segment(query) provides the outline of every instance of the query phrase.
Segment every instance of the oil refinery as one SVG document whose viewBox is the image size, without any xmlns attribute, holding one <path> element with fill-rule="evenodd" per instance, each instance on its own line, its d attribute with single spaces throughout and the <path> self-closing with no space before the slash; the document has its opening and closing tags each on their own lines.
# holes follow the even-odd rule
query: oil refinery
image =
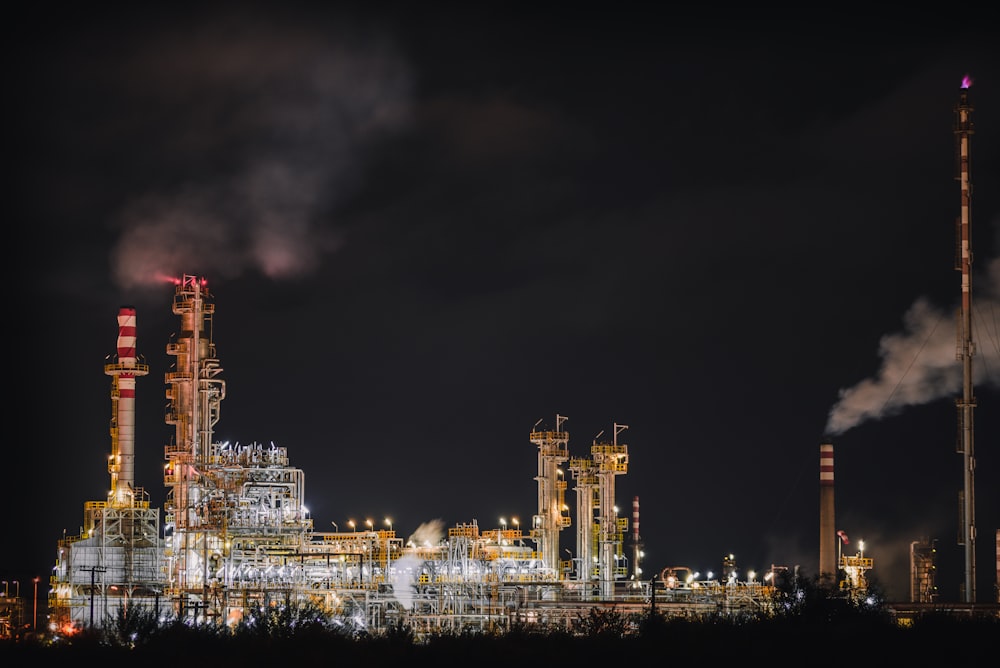
<svg viewBox="0 0 1000 668">
<path fill-rule="evenodd" d="M 628 425 L 615 424 L 608 441 L 593 440 L 589 457 L 571 457 L 564 416 L 556 415 L 554 430 L 533 429 L 527 437 L 537 448 L 538 509 L 526 531 L 517 525 L 482 530 L 475 521 L 447 528 L 428 527 L 404 542 L 393 529 L 377 529 L 371 524 L 344 532 L 315 532 L 305 501 L 305 474 L 292 465 L 286 449 L 272 444 L 215 442 L 213 434 L 227 390 L 212 333 L 215 305 L 204 278 L 187 275 L 177 281 L 172 312 L 180 318 L 180 333 L 165 348 L 177 360 L 165 377 L 168 406 L 164 420 L 176 430 L 164 453 L 163 481 L 167 491 L 161 527 L 159 510 L 150 506 L 148 493 L 134 481 L 134 403 L 137 380 L 150 370 L 136 355 L 136 309 L 122 306 L 118 314 L 117 354 L 104 370 L 111 377 L 110 490 L 106 500 L 85 502 L 81 534 L 60 539 L 49 595 L 50 626 L 64 631 L 103 626 L 114 612 L 132 606 L 191 621 L 234 623 L 251 607 L 281 604 L 314 605 L 359 629 L 376 632 L 401 623 L 419 632 L 477 629 L 521 623 L 568 625 L 578 614 L 596 606 L 636 611 L 648 609 L 654 580 L 642 579 L 638 499 L 633 499 L 632 518 L 620 517 L 615 501 L 615 478 L 628 472 L 629 448 L 620 438 Z M 679 567 L 664 569 L 655 605 L 680 614 L 768 609 L 774 587 L 766 582 L 737 582 L 734 568 L 716 580 Z M 574 525 L 566 500 L 567 470 L 574 481 L 576 558 L 560 559 L 560 533 Z M 631 573 L 623 556 L 627 542 L 634 549 Z"/>
<path fill-rule="evenodd" d="M 615 480 L 629 471 L 629 448 L 622 438 L 629 425 L 614 423 L 604 440 L 593 439 L 585 456 L 571 454 L 564 416 L 557 414 L 549 427 L 533 426 L 526 439 L 537 448 L 537 507 L 528 526 L 503 521 L 498 529 L 481 528 L 475 520 L 449 527 L 428 525 L 403 538 L 368 521 L 347 531 L 317 531 L 306 505 L 305 472 L 293 465 L 288 450 L 270 443 L 216 441 L 215 431 L 227 393 L 213 331 L 215 303 L 205 278 L 186 274 L 175 281 L 172 310 L 180 325 L 165 350 L 175 361 L 165 376 L 167 406 L 163 420 L 175 429 L 163 455 L 164 508 L 155 508 L 135 477 L 135 400 L 138 381 L 150 371 L 137 352 L 136 309 L 123 305 L 117 314 L 117 350 L 103 369 L 111 384 L 109 488 L 106 498 L 85 502 L 80 533 L 59 538 L 48 598 L 49 630 L 58 635 L 107 625 L 115 615 L 133 608 L 195 623 L 234 624 L 256 608 L 283 605 L 314 606 L 351 628 L 375 634 L 402 625 L 419 634 L 483 630 L 533 624 L 566 629 L 581 615 L 595 608 L 638 614 L 654 608 L 665 615 L 768 613 L 774 605 L 778 579 L 791 580 L 791 568 L 774 565 L 758 579 L 740 580 L 733 556 L 724 557 L 720 575 L 700 574 L 685 566 L 672 566 L 647 574 L 643 573 L 638 498 L 633 496 L 631 517 L 619 516 Z M 971 133 L 970 110 L 963 90 L 956 127 L 962 158 L 961 263 L 964 313 L 961 354 L 966 380 L 959 416 L 966 473 L 962 522 L 966 558 L 966 602 L 975 603 L 974 518 L 971 362 L 968 140 Z M 857 555 L 843 554 L 835 520 L 833 445 L 825 441 L 819 447 L 819 584 L 850 593 L 864 590 L 873 562 L 860 545 Z M 911 602 L 935 602 L 933 543 L 916 540 L 911 547 Z M 561 549 L 562 531 L 573 531 L 574 551 Z"/>
</svg>

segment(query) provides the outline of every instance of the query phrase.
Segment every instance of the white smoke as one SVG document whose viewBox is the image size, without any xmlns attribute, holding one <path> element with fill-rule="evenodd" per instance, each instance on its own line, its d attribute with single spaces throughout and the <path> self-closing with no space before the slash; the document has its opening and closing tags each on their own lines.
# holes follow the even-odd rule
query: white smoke
<svg viewBox="0 0 1000 668">
<path fill-rule="evenodd" d="M 167 181 L 155 181 L 152 172 L 135 172 L 152 183 L 126 203 L 117 219 L 122 231 L 112 255 L 116 283 L 125 288 L 161 282 L 162 277 L 191 273 L 230 278 L 254 269 L 269 278 L 293 278 L 309 274 L 343 244 L 332 222 L 334 208 L 361 184 L 368 142 L 407 124 L 412 78 L 405 60 L 384 36 L 341 20 L 334 31 L 317 24 L 314 29 L 276 25 L 249 15 L 206 23 L 182 38 L 169 33 L 134 55 L 115 80 L 123 98 L 122 107 L 155 105 L 159 113 L 144 127 L 145 116 L 121 126 L 139 125 L 143 138 L 156 137 L 142 146 L 143 163 L 162 164 L 174 171 Z"/>
<path fill-rule="evenodd" d="M 830 411 L 826 431 L 827 435 L 838 435 L 866 421 L 896 415 L 907 407 L 925 404 L 944 397 L 958 395 L 962 385 L 962 367 L 956 358 L 959 342 L 956 333 L 957 315 L 934 307 L 922 297 L 914 303 L 905 315 L 903 331 L 883 336 L 879 345 L 879 354 L 882 360 L 878 374 L 851 387 L 839 390 L 839 400 Z M 976 346 L 973 361 L 973 384 L 1000 387 L 1000 262 L 998 258 L 990 262 L 982 289 L 983 297 L 976 297 L 973 306 L 973 340 Z M 974 295 L 978 284 L 974 281 Z"/>
<path fill-rule="evenodd" d="M 424 560 L 415 554 L 408 554 L 393 562 L 391 578 L 393 596 L 400 603 L 404 610 L 408 611 L 412 609 L 416 588 L 414 583 L 419 575 L 419 570 Z M 437 546 L 445 535 L 444 523 L 440 518 L 420 525 L 409 538 L 406 543 L 419 547 Z"/>
</svg>

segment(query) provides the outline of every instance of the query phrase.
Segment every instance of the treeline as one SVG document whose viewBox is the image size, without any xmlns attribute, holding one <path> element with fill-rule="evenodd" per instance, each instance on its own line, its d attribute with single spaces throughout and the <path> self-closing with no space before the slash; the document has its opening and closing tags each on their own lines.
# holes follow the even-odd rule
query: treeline
<svg viewBox="0 0 1000 668">
<path fill-rule="evenodd" d="M 942 612 L 928 613 L 902 626 L 879 601 L 818 595 L 796 596 L 769 615 L 717 615 L 696 619 L 663 617 L 655 608 L 642 615 L 627 615 L 611 610 L 592 609 L 580 615 L 567 629 L 529 625 L 417 636 L 407 626 L 393 625 L 374 635 L 339 618 L 333 619 L 311 606 L 254 609 L 233 627 L 176 620 L 164 623 L 145 610 L 120 611 L 101 628 L 82 631 L 71 636 L 25 638 L 3 642 L 0 660 L 5 666 L 23 666 L 59 660 L 123 660 L 145 668 L 176 665 L 193 660 L 247 661 L 249 666 L 274 662 L 281 668 L 294 661 L 359 661 L 366 668 L 408 661 L 470 662 L 474 668 L 554 661 L 577 661 L 582 665 L 623 660 L 699 662 L 738 659 L 766 660 L 779 665 L 842 666 L 845 662 L 884 659 L 912 665 L 953 665 L 996 657 L 1000 620 L 997 616 L 955 617 Z"/>
</svg>

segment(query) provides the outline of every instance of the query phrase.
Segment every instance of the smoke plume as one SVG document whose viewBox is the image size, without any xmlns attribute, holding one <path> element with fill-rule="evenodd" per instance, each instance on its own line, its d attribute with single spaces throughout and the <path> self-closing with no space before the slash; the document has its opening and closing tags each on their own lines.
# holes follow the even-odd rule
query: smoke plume
<svg viewBox="0 0 1000 668">
<path fill-rule="evenodd" d="M 308 275 L 343 244 L 332 219 L 337 206 L 360 185 L 368 151 L 376 140 L 406 125 L 412 81 L 406 63 L 386 37 L 340 23 L 337 35 L 326 30 L 268 24 L 264 19 L 246 18 L 204 25 L 192 34 L 170 34 L 146 45 L 120 70 L 117 89 L 127 103 L 155 107 L 154 118 L 135 131 L 146 162 L 164 167 L 164 174 L 140 173 L 149 183 L 121 209 L 117 222 L 121 230 L 112 258 L 116 282 L 125 289 L 161 281 L 160 277 L 194 273 L 230 278 L 253 270 L 276 280 Z"/>
<path fill-rule="evenodd" d="M 405 610 L 411 610 L 416 592 L 415 584 L 420 574 L 420 569 L 424 561 L 420 556 L 413 554 L 406 554 L 393 563 L 391 578 L 393 596 Z M 443 520 L 436 519 L 422 524 L 416 529 L 407 542 L 419 547 L 437 546 L 445 535 Z"/>
<path fill-rule="evenodd" d="M 921 298 L 914 303 L 904 316 L 903 331 L 883 336 L 879 343 L 880 368 L 876 376 L 863 380 L 855 386 L 839 390 L 839 400 L 830 411 L 825 434 L 833 436 L 841 434 L 866 421 L 896 415 L 907 407 L 925 404 L 941 398 L 958 395 L 962 386 L 962 367 L 956 358 L 958 341 L 956 335 L 957 315 L 932 306 L 926 299 Z M 973 361 L 973 384 L 1000 387 L 1000 330 L 997 323 L 1000 318 L 1000 258 L 990 263 L 985 278 L 973 283 L 974 295 L 982 292 L 982 297 L 976 296 L 973 305 L 973 339 L 975 346 Z"/>
</svg>

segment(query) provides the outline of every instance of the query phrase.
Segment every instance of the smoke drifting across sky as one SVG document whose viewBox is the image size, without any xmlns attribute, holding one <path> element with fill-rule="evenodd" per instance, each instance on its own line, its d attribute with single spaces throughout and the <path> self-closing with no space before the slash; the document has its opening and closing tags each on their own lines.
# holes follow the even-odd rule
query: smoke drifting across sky
<svg viewBox="0 0 1000 668">
<path fill-rule="evenodd" d="M 906 312 L 902 331 L 882 336 L 879 347 L 881 365 L 877 375 L 839 391 L 839 400 L 830 411 L 826 431 L 829 436 L 839 435 L 869 420 L 893 416 L 910 406 L 922 405 L 949 396 L 957 396 L 962 386 L 962 367 L 956 358 L 959 342 L 956 335 L 958 311 L 948 312 L 933 305 L 925 298 L 919 298 Z M 978 282 L 973 278 L 973 339 L 975 346 L 973 361 L 973 385 L 1000 386 L 1000 259 L 995 259 L 988 266 L 987 273 Z"/>
<path fill-rule="evenodd" d="M 125 289 L 160 282 L 159 276 L 211 270 L 212 276 L 230 278 L 252 270 L 274 279 L 307 275 L 343 243 L 334 223 L 335 207 L 361 183 L 366 151 L 382 135 L 406 127 L 412 81 L 408 66 L 385 34 L 343 25 L 338 35 L 301 25 L 286 28 L 245 18 L 205 24 L 199 31 L 165 35 L 155 42 L 143 43 L 114 74 L 113 89 L 127 103 L 149 109 L 128 130 L 135 140 L 149 143 L 149 159 L 174 168 L 175 177 L 165 182 L 148 183 L 120 210 L 119 239 L 111 257 L 116 282 Z M 168 88 L 158 85 L 164 81 L 181 82 Z"/>
</svg>

